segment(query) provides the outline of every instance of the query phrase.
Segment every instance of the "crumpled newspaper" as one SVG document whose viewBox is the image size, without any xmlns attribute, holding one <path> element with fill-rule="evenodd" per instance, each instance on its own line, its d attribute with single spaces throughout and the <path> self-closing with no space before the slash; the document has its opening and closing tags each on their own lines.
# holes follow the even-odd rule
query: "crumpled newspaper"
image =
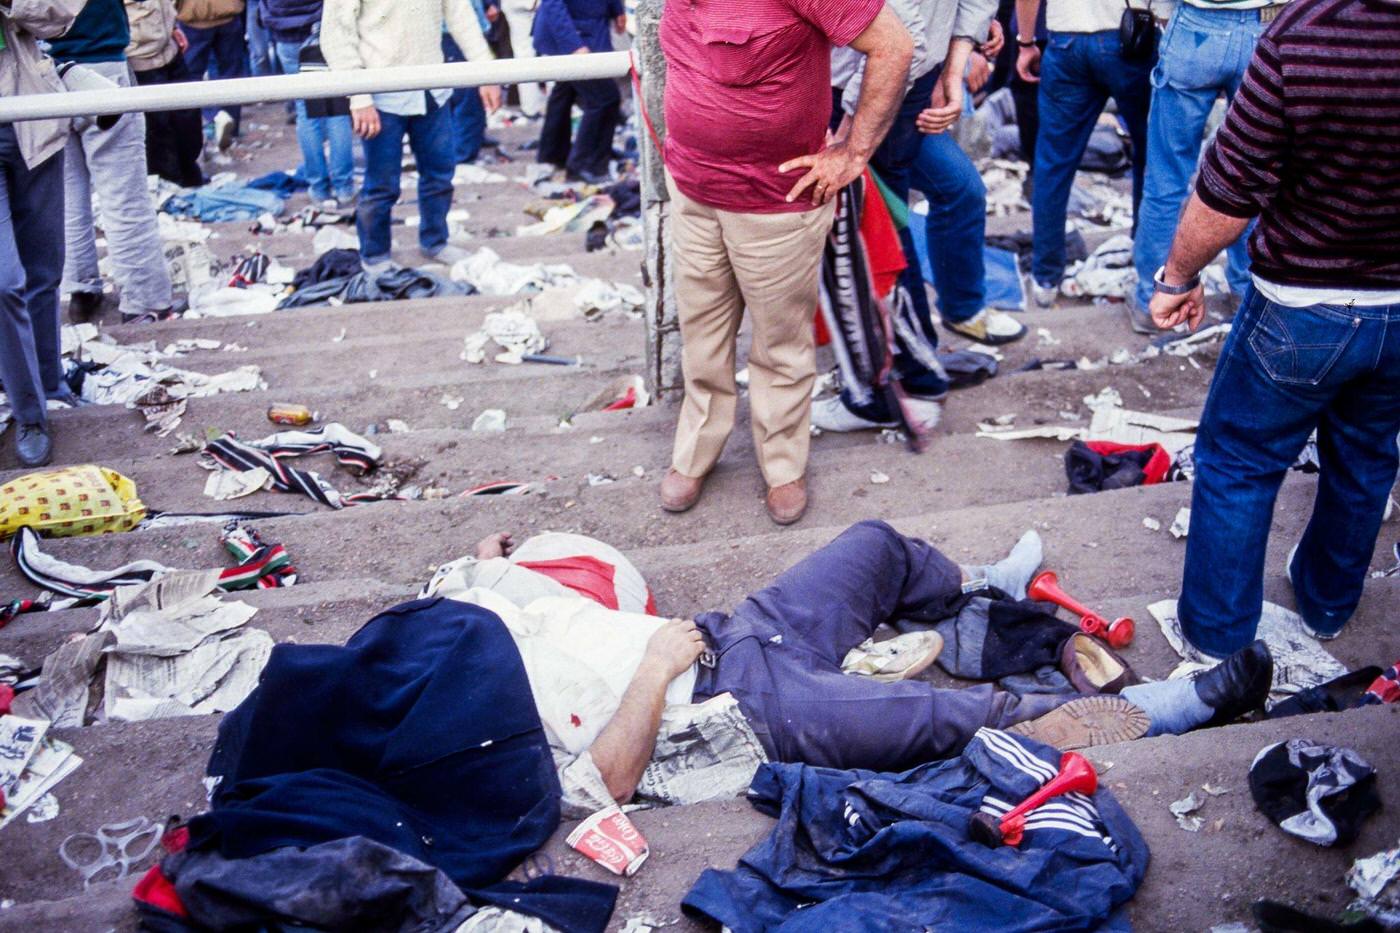
<svg viewBox="0 0 1400 933">
<path fill-rule="evenodd" d="M 1387 927 L 1400 926 L 1400 850 L 1399 846 L 1379 852 L 1369 857 L 1356 859 L 1346 875 L 1346 882 L 1357 894 L 1359 899 L 1352 905 L 1374 918 Z"/>
<path fill-rule="evenodd" d="M 519 364 L 525 354 L 540 353 L 549 347 L 549 340 L 541 333 L 538 323 L 523 312 L 520 305 L 486 314 L 481 329 L 467 336 L 461 358 L 469 363 L 478 364 L 484 362 L 488 345 L 493 342 L 503 351 L 494 357 L 497 362 Z"/>
<path fill-rule="evenodd" d="M 507 296 L 541 291 L 552 286 L 570 286 L 578 283 L 579 279 L 573 268 L 565 264 L 536 264 L 523 265 L 504 261 L 496 252 L 488 247 L 481 247 L 476 252 L 452 265 L 450 276 L 453 281 L 470 284 L 481 294 L 491 296 Z"/>
<path fill-rule="evenodd" d="M 574 302 L 587 320 L 595 320 L 613 311 L 622 311 L 633 317 L 640 317 L 645 301 L 645 296 L 639 289 L 624 283 L 612 283 L 597 279 L 587 279 L 575 294 Z"/>
<path fill-rule="evenodd" d="M 1349 670 L 1304 631 L 1301 618 L 1295 613 L 1275 604 L 1264 602 L 1256 637 L 1265 641 L 1273 658 L 1273 681 L 1268 703 L 1269 707 L 1292 695 L 1345 674 Z M 1186 676 L 1214 665 L 1216 661 L 1198 651 L 1185 640 L 1177 614 L 1177 601 L 1164 599 L 1148 607 L 1170 645 L 1185 660 L 1170 674 L 1172 678 Z"/>
<path fill-rule="evenodd" d="M 1133 262 L 1133 239 L 1125 234 L 1117 234 L 1103 243 L 1085 260 L 1075 264 L 1067 273 L 1060 288 L 1067 297 L 1108 297 L 1123 298 L 1129 296 L 1135 288 L 1137 277 Z"/>
</svg>

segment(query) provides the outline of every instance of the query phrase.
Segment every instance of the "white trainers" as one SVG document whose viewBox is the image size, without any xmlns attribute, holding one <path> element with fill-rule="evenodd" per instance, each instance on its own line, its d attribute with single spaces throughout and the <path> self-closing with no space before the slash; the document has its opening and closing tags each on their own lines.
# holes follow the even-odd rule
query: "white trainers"
<svg viewBox="0 0 1400 933">
<path fill-rule="evenodd" d="M 890 428 L 900 426 L 898 421 L 877 422 L 858 416 L 846 407 L 839 396 L 834 396 L 812 403 L 811 423 L 822 431 L 839 433 Z M 925 430 L 936 426 L 941 416 L 941 405 L 937 402 L 922 399 L 910 398 L 905 401 L 915 421 L 922 425 Z"/>
<path fill-rule="evenodd" d="M 232 146 L 234 139 L 235 122 L 231 114 L 224 110 L 220 110 L 215 115 L 213 121 L 213 138 L 219 152 L 227 152 Z"/>
<path fill-rule="evenodd" d="M 870 677 L 879 682 L 893 682 L 914 677 L 931 665 L 941 651 L 944 639 L 935 631 L 918 631 L 904 634 L 879 642 L 869 639 L 849 651 L 842 663 L 843 673 Z"/>
<path fill-rule="evenodd" d="M 955 333 L 984 344 L 993 346 L 1011 343 L 1024 337 L 1027 332 L 1027 328 L 1008 313 L 989 307 L 980 311 L 970 319 L 960 322 L 950 322 L 945 319 L 943 323 L 945 328 Z"/>
<path fill-rule="evenodd" d="M 469 257 L 470 253 L 462 248 L 448 242 L 432 254 L 420 250 L 420 254 L 426 261 L 439 263 L 449 266 Z"/>
<path fill-rule="evenodd" d="M 1033 299 L 1039 309 L 1049 309 L 1053 307 L 1059 295 L 1059 285 L 1043 286 L 1037 282 L 1032 282 Z"/>
</svg>

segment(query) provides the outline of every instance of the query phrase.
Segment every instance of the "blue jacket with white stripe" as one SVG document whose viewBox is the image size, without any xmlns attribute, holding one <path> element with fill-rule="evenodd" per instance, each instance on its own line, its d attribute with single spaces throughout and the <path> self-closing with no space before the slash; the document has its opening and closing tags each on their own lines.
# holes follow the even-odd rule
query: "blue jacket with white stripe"
<svg viewBox="0 0 1400 933">
<path fill-rule="evenodd" d="M 744 855 L 735 871 L 704 871 L 682 904 L 690 914 L 712 918 L 737 933 L 772 930 L 841 933 L 852 931 L 996 930 L 1000 931 L 1129 929 L 1125 906 L 1144 878 L 1150 854 L 1140 833 L 1108 790 L 1054 798 L 1029 814 L 1022 843 L 991 849 L 969 838 L 969 821 L 979 810 L 1000 816 L 1058 773 L 1059 751 L 1007 732 L 980 729 L 959 757 L 896 774 L 771 763 L 759 768 L 748 794 L 754 806 L 779 820 L 769 837 Z"/>
</svg>

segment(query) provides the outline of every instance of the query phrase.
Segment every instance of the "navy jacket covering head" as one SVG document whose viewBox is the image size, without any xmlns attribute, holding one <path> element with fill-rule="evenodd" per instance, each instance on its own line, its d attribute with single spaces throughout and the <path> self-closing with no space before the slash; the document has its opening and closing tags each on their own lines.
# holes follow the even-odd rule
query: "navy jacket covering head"
<svg viewBox="0 0 1400 933">
<path fill-rule="evenodd" d="M 779 819 L 770 836 L 745 854 L 734 871 L 706 870 L 682 904 L 692 914 L 710 917 L 738 933 L 811 931 L 815 933 L 898 933 L 929 930 L 1020 931 L 1128 929 L 1123 907 L 1138 889 L 1148 865 L 1148 850 L 1138 830 L 1108 791 L 1056 798 L 1031 813 L 1021 846 L 989 848 L 969 838 L 969 819 L 980 810 L 1001 816 L 1058 772 L 1059 751 L 998 730 L 981 729 L 959 757 L 896 774 L 771 763 L 759 768 L 748 795 L 756 808 Z"/>
<path fill-rule="evenodd" d="M 612 52 L 611 21 L 624 12 L 622 0 L 540 0 L 532 31 L 534 45 L 538 55 L 561 55 L 572 54 L 586 46 L 591 53 Z"/>
<path fill-rule="evenodd" d="M 526 886 L 500 882 L 523 858 L 546 843 L 559 822 L 561 790 L 521 659 L 508 630 L 495 614 L 474 605 L 439 599 L 407 602 L 372 619 L 344 645 L 276 645 L 257 689 L 222 722 L 208 773 L 221 778 L 209 812 L 191 821 L 191 849 L 215 848 L 226 858 L 245 858 L 284 846 L 308 846 L 351 836 L 366 836 L 439 868 L 478 903 L 493 903 L 538 916 L 565 930 L 602 930 L 611 912 L 617 889 L 581 880 L 545 877 Z"/>
</svg>

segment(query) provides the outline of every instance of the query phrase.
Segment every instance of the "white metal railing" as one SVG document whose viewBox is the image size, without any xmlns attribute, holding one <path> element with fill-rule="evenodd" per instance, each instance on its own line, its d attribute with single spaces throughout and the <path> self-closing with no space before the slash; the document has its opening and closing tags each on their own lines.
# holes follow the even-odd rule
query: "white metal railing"
<svg viewBox="0 0 1400 933">
<path fill-rule="evenodd" d="M 79 91 L 0 98 L 0 123 L 40 119 L 89 117 L 130 112 L 158 111 L 304 99 L 343 97 L 358 94 L 563 80 L 582 80 L 623 76 L 629 72 L 630 53 L 623 51 L 599 53 L 346 71 L 325 71 L 263 77 L 198 81 L 100 91 Z"/>
</svg>

